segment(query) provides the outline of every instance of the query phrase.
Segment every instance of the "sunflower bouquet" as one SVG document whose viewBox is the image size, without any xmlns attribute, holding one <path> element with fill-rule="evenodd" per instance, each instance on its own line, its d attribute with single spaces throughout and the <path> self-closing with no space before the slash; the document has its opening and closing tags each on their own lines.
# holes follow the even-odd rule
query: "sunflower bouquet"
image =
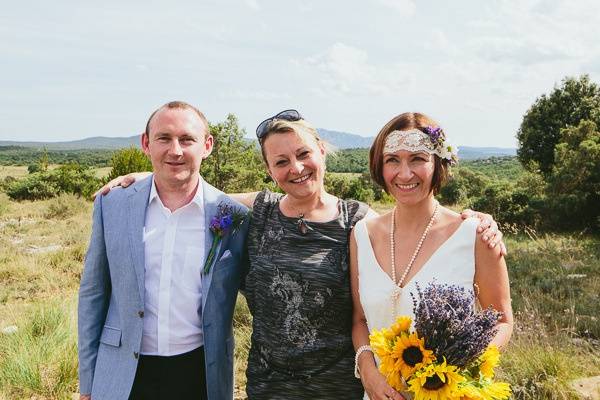
<svg viewBox="0 0 600 400">
<path fill-rule="evenodd" d="M 414 330 L 411 329 L 412 319 L 407 316 L 400 316 L 391 327 L 373 331 L 370 337 L 371 347 L 380 360 L 379 370 L 394 389 L 412 394 L 415 400 L 495 400 L 508 399 L 511 394 L 510 386 L 506 383 L 493 381 L 494 370 L 499 360 L 499 352 L 496 346 L 490 344 L 496 332 L 495 325 L 502 314 L 490 308 L 477 311 L 474 306 L 474 295 L 459 286 L 438 284 L 433 281 L 422 291 L 417 285 L 417 295 L 413 296 Z"/>
</svg>

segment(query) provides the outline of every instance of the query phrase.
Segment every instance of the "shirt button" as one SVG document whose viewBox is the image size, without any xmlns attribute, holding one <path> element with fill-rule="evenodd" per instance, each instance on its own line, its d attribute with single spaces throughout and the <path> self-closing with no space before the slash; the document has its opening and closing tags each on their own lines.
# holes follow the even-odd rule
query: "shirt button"
<svg viewBox="0 0 600 400">
<path fill-rule="evenodd" d="M 139 317 L 142 318 L 144 317 L 144 311 L 139 311 L 138 314 Z"/>
<path fill-rule="evenodd" d="M 138 359 L 139 357 L 139 353 L 137 352 L 133 352 L 133 355 L 135 359 Z"/>
</svg>

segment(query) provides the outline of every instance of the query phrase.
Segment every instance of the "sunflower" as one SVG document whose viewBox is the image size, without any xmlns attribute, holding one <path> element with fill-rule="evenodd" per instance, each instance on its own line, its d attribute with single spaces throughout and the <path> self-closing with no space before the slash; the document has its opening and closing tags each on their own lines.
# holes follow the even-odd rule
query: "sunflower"
<svg viewBox="0 0 600 400">
<path fill-rule="evenodd" d="M 466 386 L 461 387 L 461 395 L 460 400 L 486 400 L 479 388 L 470 385 L 466 385 Z"/>
<path fill-rule="evenodd" d="M 424 340 L 419 338 L 416 333 L 409 334 L 403 333 L 397 339 L 392 352 L 392 357 L 396 358 L 396 369 L 400 371 L 401 375 L 406 379 L 422 366 L 432 363 L 435 359 L 432 351 L 425 349 Z"/>
<path fill-rule="evenodd" d="M 510 385 L 504 382 L 490 382 L 489 384 L 485 385 L 481 388 L 481 392 L 486 396 L 485 399 L 496 400 L 502 400 L 507 399 L 511 396 L 511 392 Z"/>
<path fill-rule="evenodd" d="M 401 316 L 399 317 L 398 317 L 395 323 L 391 326 L 391 330 L 395 335 L 399 335 L 404 332 L 408 333 L 409 330 L 412 322 L 412 319 L 408 316 Z"/>
<path fill-rule="evenodd" d="M 494 368 L 498 365 L 500 354 L 498 348 L 494 345 L 490 345 L 485 351 L 479 358 L 480 362 L 479 370 L 483 376 L 490 379 L 494 377 Z"/>
<path fill-rule="evenodd" d="M 461 396 L 461 392 L 458 385 L 467 379 L 457 372 L 457 367 L 451 365 L 447 365 L 445 359 L 442 364 L 431 364 L 416 373 L 414 378 L 409 381 L 409 390 L 415 394 L 414 400 L 460 400 Z"/>
<path fill-rule="evenodd" d="M 389 334 L 390 330 L 384 328 L 380 330 L 374 330 L 369 336 L 371 346 L 374 353 L 382 359 L 387 356 L 391 354 L 393 347 L 393 337 L 390 339 Z"/>
</svg>

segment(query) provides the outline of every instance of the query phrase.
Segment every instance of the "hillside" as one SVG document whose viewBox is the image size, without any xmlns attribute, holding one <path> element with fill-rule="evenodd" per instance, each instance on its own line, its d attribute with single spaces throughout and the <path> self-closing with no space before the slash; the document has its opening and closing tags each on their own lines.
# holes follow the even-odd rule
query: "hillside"
<svg viewBox="0 0 600 400">
<path fill-rule="evenodd" d="M 49 142 L 0 141 L 0 147 L 8 146 L 15 147 L 13 146 L 41 149 L 45 148 L 49 150 L 76 150 L 117 149 L 129 147 L 133 145 L 139 147 L 140 143 L 139 135 L 125 137 L 92 137 L 75 141 Z M 367 149 L 372 145 L 373 137 L 365 137 L 354 134 L 343 132 L 324 129 L 319 129 L 319 133 L 323 139 L 331 144 L 336 148 L 341 150 L 348 149 Z M 459 146 L 459 156 L 465 160 L 504 156 L 512 156 L 516 155 L 516 149 L 512 148 L 483 147 Z"/>
</svg>

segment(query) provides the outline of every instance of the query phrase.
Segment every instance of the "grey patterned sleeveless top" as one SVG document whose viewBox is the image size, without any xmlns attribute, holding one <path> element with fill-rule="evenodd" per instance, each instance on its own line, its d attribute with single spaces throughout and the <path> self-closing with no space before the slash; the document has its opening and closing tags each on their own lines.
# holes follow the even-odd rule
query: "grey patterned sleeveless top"
<svg viewBox="0 0 600 400">
<path fill-rule="evenodd" d="M 253 330 L 248 363 L 246 391 L 250 399 L 309 399 L 362 398 L 363 390 L 359 380 L 353 377 L 354 354 L 351 337 L 351 300 L 348 263 L 348 244 L 350 229 L 367 213 L 368 205 L 352 200 L 339 200 L 339 216 L 331 221 L 320 223 L 307 221 L 304 229 L 300 229 L 298 218 L 285 217 L 278 208 L 282 194 L 264 191 L 256 197 L 248 240 L 250 267 L 245 282 L 245 294 L 253 319 Z"/>
</svg>

